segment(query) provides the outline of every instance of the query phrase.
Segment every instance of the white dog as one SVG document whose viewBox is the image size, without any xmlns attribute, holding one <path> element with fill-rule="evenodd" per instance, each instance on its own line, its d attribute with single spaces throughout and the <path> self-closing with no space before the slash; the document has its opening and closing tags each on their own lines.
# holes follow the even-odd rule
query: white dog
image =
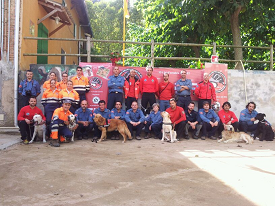
<svg viewBox="0 0 275 206">
<path fill-rule="evenodd" d="M 32 138 L 33 139 L 29 142 L 30 144 L 34 142 L 33 141 L 37 133 L 40 136 L 44 135 L 43 136 L 43 143 L 47 142 L 46 141 L 45 137 L 46 131 L 46 126 L 44 121 L 43 123 L 42 116 L 38 114 L 35 114 L 33 118 L 34 126 L 34 132 Z"/>
<path fill-rule="evenodd" d="M 72 114 L 68 116 L 68 118 L 69 124 L 67 125 L 70 130 L 72 133 L 72 137 L 71 141 L 74 142 L 74 137 L 75 129 L 73 128 L 75 128 L 77 124 L 76 123 L 76 119 L 75 115 Z"/>
<path fill-rule="evenodd" d="M 231 125 L 226 125 L 226 129 L 222 132 L 222 139 L 218 140 L 218 142 L 230 143 L 233 142 L 245 142 L 247 144 L 252 144 L 253 142 L 253 138 L 249 135 L 243 132 L 236 132 L 234 131 L 234 127 Z"/>
<path fill-rule="evenodd" d="M 172 124 L 169 113 L 164 111 L 164 112 L 161 113 L 161 114 L 163 118 L 163 123 L 162 127 L 163 131 L 161 142 L 162 141 L 166 140 L 172 142 L 170 143 L 177 142 L 177 138 L 176 140 L 177 135 L 176 130 L 175 132 L 172 126 Z"/>
</svg>

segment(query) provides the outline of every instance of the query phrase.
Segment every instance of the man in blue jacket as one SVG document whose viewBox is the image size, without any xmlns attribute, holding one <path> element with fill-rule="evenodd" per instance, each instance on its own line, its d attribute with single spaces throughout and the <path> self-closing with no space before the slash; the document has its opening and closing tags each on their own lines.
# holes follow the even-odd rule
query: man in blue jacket
<svg viewBox="0 0 275 206">
<path fill-rule="evenodd" d="M 117 119 L 125 121 L 125 117 L 126 111 L 122 109 L 122 103 L 119 101 L 117 101 L 115 105 L 115 109 L 114 107 L 111 111 L 111 119 Z M 111 140 L 117 140 L 121 139 L 119 137 L 119 133 L 117 131 L 113 131 L 112 133 Z"/>
<path fill-rule="evenodd" d="M 186 79 L 187 73 L 187 71 L 186 70 L 182 70 L 180 73 L 182 78 L 177 81 L 176 84 L 176 94 L 178 97 L 177 106 L 179 106 L 186 110 L 188 109 L 188 106 L 191 101 L 190 93 L 192 89 L 192 82 L 190 79 Z"/>
<path fill-rule="evenodd" d="M 132 136 L 133 138 L 133 130 L 136 130 L 136 138 L 137 140 L 141 140 L 140 136 L 141 132 L 142 129 L 144 125 L 143 123 L 145 119 L 143 112 L 138 108 L 138 104 L 137 101 L 133 101 L 131 106 L 132 108 L 128 110 L 127 111 L 125 116 L 125 120 L 127 124 L 129 130 L 130 130 Z"/>
<path fill-rule="evenodd" d="M 208 131 L 208 137 L 213 140 L 214 140 L 218 139 L 214 136 L 218 126 L 220 120 L 218 116 L 213 109 L 209 109 L 210 106 L 208 101 L 204 101 L 203 104 L 203 109 L 200 109 L 199 112 L 200 117 L 202 121 L 203 126 L 202 127 L 202 134 L 201 139 L 204 140 L 205 140 Z"/>
<path fill-rule="evenodd" d="M 113 75 L 109 77 L 108 86 L 109 91 L 108 98 L 107 109 L 111 110 L 114 108 L 115 104 L 115 102 L 119 101 L 122 102 L 123 100 L 123 90 L 125 79 L 125 78 L 119 75 L 119 69 L 116 65 L 113 70 L 114 75 Z"/>
<path fill-rule="evenodd" d="M 107 120 L 111 118 L 110 110 L 106 108 L 106 102 L 104 100 L 100 100 L 98 104 L 99 106 L 100 107 L 94 110 L 94 114 L 101 114 L 101 116 Z M 94 139 L 99 139 L 97 138 L 101 137 L 101 131 L 99 130 L 97 125 L 95 123 L 94 126 Z M 106 123 L 107 125 L 107 122 Z"/>
<path fill-rule="evenodd" d="M 149 116 L 145 118 L 145 131 L 146 135 L 144 138 L 144 139 L 148 139 L 151 131 L 155 134 L 155 139 L 161 139 L 162 137 L 161 128 L 162 130 L 162 122 L 163 120 L 160 111 L 159 112 L 160 107 L 158 103 L 154 103 L 152 106 L 153 110 L 149 115 Z"/>
<path fill-rule="evenodd" d="M 257 124 L 253 124 L 255 123 L 253 122 L 257 120 L 255 118 L 258 112 L 254 109 L 256 109 L 256 104 L 254 102 L 250 102 L 246 105 L 246 109 L 242 110 L 240 114 L 239 125 L 239 130 L 244 132 L 247 133 L 248 131 L 251 132 L 251 136 L 254 137 L 254 135 L 257 129 Z"/>
<path fill-rule="evenodd" d="M 81 107 L 77 109 L 75 113 L 77 124 L 79 125 L 76 131 L 78 140 L 87 139 L 88 139 L 88 135 L 91 130 L 93 127 L 93 115 L 91 110 L 86 107 L 88 107 L 88 103 L 86 100 L 82 100 L 81 105 Z"/>
</svg>

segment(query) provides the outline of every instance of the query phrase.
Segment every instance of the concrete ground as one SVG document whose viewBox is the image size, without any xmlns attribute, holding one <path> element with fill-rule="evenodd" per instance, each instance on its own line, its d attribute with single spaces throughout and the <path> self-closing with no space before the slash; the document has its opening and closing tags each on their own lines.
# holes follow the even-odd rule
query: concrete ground
<svg viewBox="0 0 275 206">
<path fill-rule="evenodd" d="M 134 140 L 123 143 L 117 140 L 109 140 L 99 143 L 93 143 L 90 139 L 61 144 L 61 148 L 54 148 L 40 142 L 28 145 L 16 144 L 0 151 L 0 195 L 0 205 L 37 205 L 41 206 L 56 205 L 151 205 L 162 205 L 227 206 L 274 205 L 273 197 L 275 190 L 275 143 L 255 141 L 253 145 L 247 145 L 240 143 L 233 143 L 229 144 L 219 143 L 213 140 L 183 140 L 177 143 L 163 143 L 159 140 L 151 139 L 138 141 Z M 14 135 L 8 134 L 0 134 L 0 143 L 3 139 L 18 140 L 19 134 Z"/>
</svg>

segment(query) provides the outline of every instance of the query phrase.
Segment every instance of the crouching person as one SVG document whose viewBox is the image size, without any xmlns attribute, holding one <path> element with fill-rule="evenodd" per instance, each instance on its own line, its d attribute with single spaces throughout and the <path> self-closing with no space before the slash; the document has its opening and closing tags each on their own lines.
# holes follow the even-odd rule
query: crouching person
<svg viewBox="0 0 275 206">
<path fill-rule="evenodd" d="M 77 137 L 78 140 L 87 139 L 88 139 L 88 135 L 91 130 L 92 130 L 93 126 L 93 115 L 91 110 L 86 107 L 88 107 L 88 103 L 86 100 L 82 100 L 80 108 L 76 110 L 75 114 L 78 127 L 76 131 Z"/>
<path fill-rule="evenodd" d="M 134 137 L 138 140 L 141 140 L 140 134 L 141 134 L 142 129 L 144 125 L 144 120 L 145 118 L 143 113 L 138 107 L 137 101 L 133 101 L 131 107 L 133 108 L 128 110 L 127 111 L 125 117 L 126 122 L 129 130 L 131 133 L 132 138 L 133 136 L 133 131 L 136 130 L 136 137 Z"/>
<path fill-rule="evenodd" d="M 59 142 L 68 142 L 70 141 L 72 137 L 72 133 L 67 126 L 69 124 L 68 117 L 68 116 L 72 114 L 69 110 L 71 106 L 71 101 L 67 99 L 63 101 L 62 107 L 56 109 L 53 114 L 51 126 L 51 136 L 52 140 L 50 143 L 50 145 L 54 147 L 58 147 L 60 146 Z M 73 127 L 73 130 L 77 129 L 78 125 L 76 125 L 74 129 Z"/>
<path fill-rule="evenodd" d="M 188 133 L 189 131 L 190 130 L 194 132 L 193 139 L 198 139 L 200 131 L 202 127 L 201 120 L 199 115 L 197 111 L 194 110 L 195 103 L 194 102 L 190 102 L 188 106 L 187 112 L 186 110 L 185 112 L 186 118 L 185 135 L 185 139 L 189 139 Z"/>
<path fill-rule="evenodd" d="M 159 110 L 160 108 L 159 104 L 157 103 L 155 103 L 151 106 L 153 107 L 153 111 L 151 112 L 147 118 L 145 118 L 145 131 L 146 135 L 144 138 L 144 139 L 148 139 L 150 137 L 150 133 L 151 131 L 154 133 L 155 137 L 155 139 L 161 139 L 162 137 L 161 133 L 162 125 L 162 117 Z"/>
<path fill-rule="evenodd" d="M 218 125 L 220 120 L 218 116 L 213 109 L 209 109 L 210 106 L 208 101 L 204 101 L 203 104 L 203 109 L 200 109 L 199 112 L 200 117 L 202 121 L 203 126 L 202 127 L 202 134 L 201 139 L 204 140 L 206 139 L 207 133 L 209 138 L 214 140 L 218 139 L 213 135 L 215 135 L 217 128 L 218 130 Z"/>
</svg>

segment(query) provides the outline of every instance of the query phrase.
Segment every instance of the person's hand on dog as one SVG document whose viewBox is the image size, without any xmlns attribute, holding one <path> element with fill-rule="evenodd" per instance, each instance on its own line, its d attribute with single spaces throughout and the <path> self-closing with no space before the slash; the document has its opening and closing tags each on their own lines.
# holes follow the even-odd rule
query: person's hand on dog
<svg viewBox="0 0 275 206">
<path fill-rule="evenodd" d="M 74 130 L 76 130 L 78 128 L 78 124 L 77 123 L 73 129 Z"/>
<path fill-rule="evenodd" d="M 257 120 L 254 118 L 249 119 L 253 122 Z"/>
<path fill-rule="evenodd" d="M 27 124 L 31 124 L 31 121 L 27 119 L 25 119 L 25 121 Z"/>
<path fill-rule="evenodd" d="M 64 121 L 65 126 L 66 125 L 69 125 L 69 121 Z"/>
<path fill-rule="evenodd" d="M 46 123 L 44 122 L 46 121 L 42 120 L 39 125 L 42 125 Z"/>
</svg>

